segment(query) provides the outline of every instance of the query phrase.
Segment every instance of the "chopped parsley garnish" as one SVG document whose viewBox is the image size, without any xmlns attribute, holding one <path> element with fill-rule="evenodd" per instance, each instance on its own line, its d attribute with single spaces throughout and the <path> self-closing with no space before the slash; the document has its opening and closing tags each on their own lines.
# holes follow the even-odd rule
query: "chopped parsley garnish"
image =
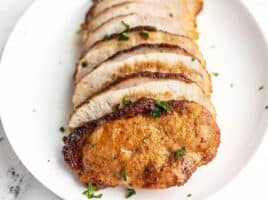
<svg viewBox="0 0 268 200">
<path fill-rule="evenodd" d="M 141 37 L 142 36 L 144 39 L 148 39 L 149 37 L 149 32 L 144 30 L 139 33 Z"/>
<path fill-rule="evenodd" d="M 96 190 L 96 186 L 94 185 L 95 184 L 89 183 L 87 190 L 82 193 L 87 196 L 88 199 L 96 198 L 100 198 L 104 195 L 102 194 L 95 195 L 94 193 Z"/>
<path fill-rule="evenodd" d="M 123 105 L 128 105 L 132 104 L 132 101 L 128 99 L 124 99 L 123 101 Z"/>
<path fill-rule="evenodd" d="M 156 105 L 166 111 L 169 111 L 170 109 L 170 104 L 169 106 L 168 102 L 160 101 L 161 100 L 156 100 L 155 103 Z"/>
<path fill-rule="evenodd" d="M 125 167 L 123 167 L 120 172 L 121 179 L 122 177 L 125 182 L 127 179 L 126 171 Z"/>
<path fill-rule="evenodd" d="M 182 148 L 176 151 L 175 152 L 175 156 L 176 158 L 180 158 L 184 156 L 186 153 L 186 149 L 187 148 L 183 147 Z"/>
<path fill-rule="evenodd" d="M 168 102 L 157 100 L 155 102 L 156 107 L 152 110 L 150 114 L 151 114 L 152 117 L 157 118 L 155 117 L 160 117 L 163 111 L 166 112 L 170 110 L 170 104 L 169 106 Z"/>
<path fill-rule="evenodd" d="M 80 27 L 76 30 L 76 34 L 80 34 L 82 31 L 81 27 Z"/>
<path fill-rule="evenodd" d="M 189 199 L 192 195 L 193 194 L 187 194 L 187 196 Z"/>
<path fill-rule="evenodd" d="M 130 29 L 130 25 L 123 21 L 121 22 L 124 27 L 125 27 L 125 31 L 128 31 Z"/>
<path fill-rule="evenodd" d="M 134 195 L 136 194 L 136 193 L 135 189 L 129 188 L 126 190 L 126 193 L 125 198 L 129 198 Z"/>
<path fill-rule="evenodd" d="M 160 108 L 157 107 L 153 110 L 152 110 L 150 114 L 151 114 L 151 116 L 155 118 L 160 117 L 162 112 L 161 112 Z"/>
<path fill-rule="evenodd" d="M 85 61 L 82 62 L 82 67 L 84 68 L 88 67 L 88 63 Z"/>
<path fill-rule="evenodd" d="M 86 100 L 86 104 L 90 104 L 90 100 Z"/>
<path fill-rule="evenodd" d="M 64 127 L 60 127 L 59 131 L 60 130 L 63 134 L 65 132 L 65 128 Z"/>
<path fill-rule="evenodd" d="M 264 89 L 264 86 L 260 86 L 259 89 L 260 91 Z"/>
<path fill-rule="evenodd" d="M 124 32 L 122 32 L 121 34 L 120 32 L 119 39 L 121 41 L 127 41 L 129 38 L 128 34 Z"/>
<path fill-rule="evenodd" d="M 115 112 L 116 111 L 120 109 L 120 104 L 116 104 L 114 107 Z"/>
<path fill-rule="evenodd" d="M 194 56 L 193 58 L 192 56 L 192 62 L 196 61 L 195 60 Z"/>
<path fill-rule="evenodd" d="M 266 108 L 265 109 L 267 110 L 268 109 L 268 105 L 264 107 Z"/>
<path fill-rule="evenodd" d="M 220 76 L 219 75 L 219 73 L 217 72 L 212 72 L 211 74 L 216 77 Z"/>
<path fill-rule="evenodd" d="M 110 38 L 110 36 L 106 34 L 103 38 L 103 40 L 106 40 Z"/>
</svg>

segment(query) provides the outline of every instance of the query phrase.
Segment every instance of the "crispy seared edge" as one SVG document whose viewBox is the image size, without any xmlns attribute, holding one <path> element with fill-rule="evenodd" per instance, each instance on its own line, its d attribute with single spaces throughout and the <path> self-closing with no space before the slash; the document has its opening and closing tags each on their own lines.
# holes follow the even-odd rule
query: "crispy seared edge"
<svg viewBox="0 0 268 200">
<path fill-rule="evenodd" d="M 65 161 L 74 172 L 79 175 L 83 172 L 82 156 L 82 149 L 88 135 L 89 134 L 93 133 L 96 128 L 108 122 L 120 119 L 125 119 L 134 117 L 140 114 L 149 116 L 150 112 L 156 108 L 155 101 L 154 99 L 142 98 L 130 105 L 124 107 L 118 110 L 104 116 L 96 120 L 90 121 L 80 127 L 75 129 L 68 137 L 64 137 L 63 140 L 65 144 L 62 151 Z M 179 101 L 175 100 L 172 100 L 167 102 L 169 103 L 171 110 L 164 114 L 169 114 L 174 111 L 179 113 L 183 113 L 187 107 L 187 103 L 195 103 L 190 101 L 184 100 Z M 217 151 L 213 152 L 215 153 L 211 153 L 204 157 L 204 161 L 201 165 L 206 165 L 215 158 Z M 216 139 L 215 144 L 216 142 L 216 150 L 220 143 L 220 131 L 217 125 L 215 128 Z M 203 113 L 211 118 L 211 114 L 203 107 L 203 108 L 207 112 Z M 100 188 L 107 186 L 96 183 Z M 188 178 L 184 181 L 187 181 L 191 174 L 187 174 Z"/>
</svg>

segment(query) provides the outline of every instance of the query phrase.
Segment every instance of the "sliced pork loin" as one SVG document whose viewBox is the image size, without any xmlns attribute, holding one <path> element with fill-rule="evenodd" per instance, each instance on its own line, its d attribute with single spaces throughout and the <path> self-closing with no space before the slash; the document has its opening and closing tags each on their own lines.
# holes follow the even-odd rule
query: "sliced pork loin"
<svg viewBox="0 0 268 200">
<path fill-rule="evenodd" d="M 101 40 L 108 36 L 109 36 L 115 33 L 121 33 L 128 30 L 126 25 L 132 28 L 139 26 L 152 26 L 160 30 L 168 32 L 174 34 L 183 35 L 192 38 L 196 39 L 197 35 L 198 35 L 195 29 L 193 29 L 191 25 L 187 24 L 177 24 L 174 20 L 167 18 L 158 17 L 147 15 L 143 15 L 135 13 L 130 14 L 118 16 L 107 21 L 103 24 L 98 27 L 94 30 L 89 32 L 85 31 L 84 36 L 84 42 L 86 47 L 90 47 L 96 42 Z M 122 35 L 119 39 L 123 41 L 127 40 L 130 38 L 126 34 Z"/>
<path fill-rule="evenodd" d="M 210 76 L 197 59 L 180 48 L 176 46 L 166 45 L 144 44 L 119 52 L 98 66 L 80 81 L 75 87 L 73 98 L 73 103 L 74 107 L 78 106 L 88 98 L 92 96 L 111 84 L 119 78 L 134 73 L 145 71 L 168 73 L 183 73 L 190 79 L 196 82 L 203 90 L 209 96 L 211 92 L 211 85 Z"/>
<path fill-rule="evenodd" d="M 147 81 L 141 84 L 135 86 L 117 90 L 106 91 L 90 99 L 74 111 L 69 122 L 69 128 L 72 130 L 84 124 L 89 121 L 97 119 L 107 114 L 112 112 L 115 106 L 120 103 L 126 98 L 134 101 L 138 99 L 143 97 L 154 98 L 164 100 L 186 100 L 193 101 L 203 106 L 213 115 L 215 115 L 215 110 L 210 100 L 196 84 L 189 82 L 184 79 L 171 79 L 169 80 L 161 78 L 152 79 L 151 81 Z"/>
<path fill-rule="evenodd" d="M 111 36 L 107 39 L 100 41 L 96 43 L 92 47 L 85 51 L 80 60 L 78 61 L 75 76 L 75 82 L 77 83 L 90 72 L 91 72 L 93 68 L 104 61 L 117 52 L 142 44 L 163 44 L 161 43 L 176 45 L 184 49 L 190 54 L 198 58 L 202 65 L 205 66 L 205 61 L 197 46 L 195 42 L 189 38 L 183 36 L 171 34 L 163 31 L 157 30 L 152 27 L 138 27 L 131 29 L 127 32 L 129 39 L 125 41 L 119 41 L 119 34 L 115 34 Z"/>
<path fill-rule="evenodd" d="M 65 141 L 66 143 L 63 149 L 63 153 L 65 160 L 70 167 L 79 177 L 81 182 L 86 184 L 92 183 L 101 188 L 122 185 L 140 188 L 149 188 L 153 189 L 170 187 L 176 185 L 183 185 L 197 168 L 210 162 L 216 155 L 220 140 L 220 132 L 214 117 L 208 110 L 195 102 L 174 100 L 166 102 L 160 102 L 155 99 L 144 98 L 132 103 L 128 102 L 124 107 L 112 113 L 87 123 L 73 131 Z"/>
<path fill-rule="evenodd" d="M 190 11 L 193 16 L 198 14 L 202 8 L 203 2 L 203 0 L 170 0 L 166 1 L 162 0 L 111 0 L 100 0 L 95 3 L 91 8 L 87 15 L 87 20 L 99 14 L 105 10 L 113 6 L 127 2 L 144 2 L 152 4 L 157 5 L 166 9 L 172 9 L 176 10 L 181 13 L 185 16 L 186 15 L 187 15 Z"/>
<path fill-rule="evenodd" d="M 201 11 L 203 7 L 203 0 L 187 0 L 188 5 L 192 12 L 197 16 Z"/>
<path fill-rule="evenodd" d="M 195 23 L 189 15 L 188 13 L 188 18 L 186 14 L 186 13 L 181 11 L 181 12 L 177 10 L 172 7 L 168 8 L 169 7 L 163 7 L 163 5 L 148 3 L 150 2 L 145 2 L 137 1 L 139 2 L 132 1 L 134 2 L 126 2 L 112 6 L 112 7 L 106 9 L 102 12 L 88 20 L 86 27 L 87 31 L 91 31 L 95 29 L 102 24 L 111 19 L 121 15 L 127 15 L 131 13 L 137 13 L 148 16 L 153 16 L 165 18 L 168 18 L 174 21 L 175 23 L 180 24 L 187 24 L 188 27 L 192 26 L 193 31 L 195 28 Z"/>
</svg>

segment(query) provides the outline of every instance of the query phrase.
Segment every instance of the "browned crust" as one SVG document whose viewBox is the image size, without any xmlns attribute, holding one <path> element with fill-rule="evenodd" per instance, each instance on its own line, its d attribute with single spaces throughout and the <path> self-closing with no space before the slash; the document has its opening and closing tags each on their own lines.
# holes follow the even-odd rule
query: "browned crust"
<svg viewBox="0 0 268 200">
<path fill-rule="evenodd" d="M 120 77 L 120 78 L 113 82 L 107 87 L 103 89 L 99 92 L 90 97 L 91 98 L 95 96 L 99 95 L 111 89 L 115 86 L 130 79 L 139 78 L 157 79 L 170 80 L 178 80 L 182 81 L 186 83 L 193 83 L 193 81 L 188 78 L 182 73 L 165 73 L 157 72 L 143 71 L 141 72 L 130 74 L 124 77 Z M 79 108 L 81 106 L 80 104 Z"/>
<path fill-rule="evenodd" d="M 62 152 L 64 157 L 65 162 L 67 163 L 72 170 L 79 174 L 83 170 L 82 163 L 82 159 L 81 150 L 88 134 L 90 134 L 99 126 L 103 124 L 114 120 L 121 119 L 125 119 L 129 118 L 134 117 L 140 114 L 144 115 L 148 115 L 150 112 L 156 108 L 155 100 L 147 98 L 143 98 L 128 106 L 124 106 L 124 107 L 118 110 L 104 116 L 96 120 L 90 121 L 80 127 L 75 129 L 67 138 L 64 138 L 65 145 Z M 183 113 L 187 108 L 187 104 L 192 103 L 192 102 L 185 100 L 180 101 L 174 100 L 170 100 L 172 101 L 168 101 L 171 109 L 164 114 L 169 114 L 174 111 L 178 113 Z M 220 142 L 220 132 L 218 127 L 216 127 L 216 131 L 217 137 L 215 142 L 217 147 Z M 209 154 L 205 159 L 205 164 L 212 160 L 216 156 L 216 152 L 215 154 Z M 205 112 L 204 114 L 209 120 L 211 113 L 207 112 L 205 108 L 203 108 Z"/>
<path fill-rule="evenodd" d="M 192 40 L 192 39 L 186 36 L 173 34 L 165 31 L 159 30 L 154 27 L 148 26 L 137 26 L 139 27 L 132 28 L 127 31 L 127 33 L 139 32 L 145 30 L 143 31 L 156 32 L 161 32 L 165 34 L 169 34 L 169 35 L 181 37 Z M 82 52 L 82 53 L 79 59 L 80 60 L 84 57 L 86 56 L 87 52 L 94 48 L 102 43 L 116 39 L 118 39 L 120 35 L 120 33 L 116 33 L 111 35 L 110 34 L 109 38 L 101 40 L 98 41 L 86 50 Z M 167 48 L 174 48 L 172 49 L 178 48 L 179 50 L 179 48 L 187 55 L 191 56 L 196 59 L 201 63 L 200 59 L 195 56 L 194 56 L 191 54 L 185 49 L 177 45 L 172 45 L 161 43 L 163 44 L 151 44 L 153 45 L 156 47 L 157 45 Z M 78 64 L 77 62 L 75 72 L 73 76 L 73 78 L 74 80 L 78 72 Z M 136 48 L 137 48 L 142 45 L 137 45 L 139 46 L 135 46 L 132 48 L 131 49 Z M 115 54 L 114 55 L 122 53 L 122 51 L 120 51 Z M 147 43 L 146 43 L 143 44 L 147 45 L 151 45 Z M 106 60 L 106 61 L 110 59 L 111 57 Z M 130 52 L 130 48 L 129 50 Z"/>
<path fill-rule="evenodd" d="M 141 72 L 130 74 L 124 77 L 121 77 L 107 87 L 103 89 L 97 93 L 87 99 L 86 101 L 109 90 L 113 87 L 129 79 L 138 78 L 149 78 L 154 79 L 173 80 L 178 80 L 182 81 L 186 83 L 193 83 L 193 81 L 186 77 L 184 74 L 180 73 L 167 73 L 157 72 L 143 71 Z M 85 101 L 76 107 L 76 110 L 83 106 Z M 200 88 L 201 90 L 203 89 L 201 88 Z"/>
<path fill-rule="evenodd" d="M 108 87 L 105 89 L 109 90 L 112 87 L 116 85 L 129 79 L 138 78 L 143 78 L 158 79 L 162 79 L 167 80 L 165 79 L 172 80 L 178 80 L 182 81 L 186 83 L 193 83 L 193 81 L 188 78 L 182 73 L 167 73 L 155 72 L 147 71 L 143 71 L 141 72 L 135 73 L 125 76 L 126 77 L 121 77 L 114 82 Z"/>
<path fill-rule="evenodd" d="M 199 3 L 200 3 L 198 9 L 196 11 L 195 16 L 197 17 L 203 9 L 204 5 L 204 1 L 202 0 L 200 0 Z"/>
<path fill-rule="evenodd" d="M 133 47 L 125 50 L 120 51 L 116 53 L 112 56 L 110 57 L 102 63 L 101 63 L 94 68 L 93 69 L 93 70 L 97 68 L 107 61 L 112 60 L 124 54 L 126 54 L 142 49 L 146 48 L 150 49 L 165 50 L 171 50 L 176 51 L 182 54 L 183 55 L 191 56 L 193 58 L 199 61 L 200 64 L 200 60 L 195 56 L 191 54 L 184 49 L 176 45 L 165 44 L 163 43 L 161 44 L 143 44 L 136 46 Z"/>
<path fill-rule="evenodd" d="M 121 33 L 115 33 L 111 35 L 110 34 L 109 38 L 101 40 L 98 41 L 91 46 L 81 54 L 80 59 L 82 59 L 90 49 L 94 48 L 98 45 L 103 42 L 108 41 L 115 39 L 118 39 Z M 173 35 L 174 35 L 174 34 L 166 32 L 161 30 L 157 30 L 155 27 L 147 26 L 140 26 L 132 28 L 125 32 L 127 32 L 128 33 L 141 31 L 143 30 L 153 32 L 158 32 L 156 31 L 167 33 Z M 190 37 L 182 36 L 184 35 L 179 35 L 179 36 L 187 38 L 188 38 Z"/>
</svg>

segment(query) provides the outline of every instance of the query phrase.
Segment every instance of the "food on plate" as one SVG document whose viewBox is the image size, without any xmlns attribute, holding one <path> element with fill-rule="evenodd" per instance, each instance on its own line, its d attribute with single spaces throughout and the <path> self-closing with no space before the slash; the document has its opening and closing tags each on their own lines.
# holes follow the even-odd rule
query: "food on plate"
<svg viewBox="0 0 268 200">
<path fill-rule="evenodd" d="M 211 84 L 209 75 L 202 65 L 199 60 L 192 55 L 188 53 L 182 48 L 175 46 L 162 44 L 158 45 L 159 44 L 148 45 L 150 44 L 143 44 L 117 53 L 96 67 L 75 86 L 73 101 L 74 108 L 78 106 L 88 98 L 99 92 L 106 87 L 113 83 L 118 79 L 127 75 L 143 71 L 147 71 L 167 73 L 184 73 L 185 76 L 196 82 L 203 90 L 209 96 L 211 92 Z"/>
<path fill-rule="evenodd" d="M 95 67 L 119 51 L 125 50 L 142 44 L 165 44 L 176 45 L 180 47 L 195 57 L 205 66 L 205 61 L 197 46 L 195 42 L 189 38 L 179 35 L 171 34 L 167 32 L 157 30 L 152 27 L 137 27 L 133 28 L 126 32 L 129 39 L 123 42 L 119 40 L 120 34 L 115 34 L 108 37 L 103 40 L 99 41 L 91 47 L 86 49 L 78 62 L 76 71 L 75 76 L 75 82 L 77 83 L 85 76 Z"/>
<path fill-rule="evenodd" d="M 121 185 L 129 187 L 127 197 L 135 194 L 134 188 L 161 189 L 185 184 L 191 176 L 198 168 L 211 162 L 216 155 L 220 142 L 220 130 L 217 124 L 215 108 L 211 101 L 212 85 L 210 76 L 206 68 L 206 63 L 196 42 L 198 35 L 196 27 L 196 17 L 203 7 L 203 0 L 96 0 L 88 12 L 82 25 L 83 36 L 81 48 L 82 54 L 77 63 L 74 78 L 74 90 L 72 98 L 73 108 L 68 127 L 71 132 L 64 140 L 63 155 L 68 166 L 79 178 L 81 182 L 88 185 L 88 190 L 84 193 L 91 198 L 96 189 Z"/>
<path fill-rule="evenodd" d="M 96 42 L 106 37 L 116 33 L 121 33 L 119 40 L 123 41 L 129 39 L 128 35 L 123 32 L 130 28 L 134 28 L 138 26 L 152 26 L 160 30 L 175 34 L 186 36 L 194 39 L 197 37 L 197 33 L 195 29 L 187 24 L 185 25 L 180 24 L 176 23 L 173 19 L 155 16 L 139 14 L 135 13 L 131 13 L 126 15 L 121 15 L 110 19 L 93 30 L 88 31 L 85 28 L 84 38 L 85 46 L 88 47 L 92 46 Z"/>
<path fill-rule="evenodd" d="M 98 188 L 109 187 L 120 185 L 125 185 L 140 188 L 164 188 L 176 185 L 183 185 L 198 167 L 208 163 L 215 157 L 219 143 L 219 131 L 213 115 L 200 104 L 185 100 L 180 101 L 174 100 L 165 102 L 153 99 L 143 98 L 116 111 L 106 115 L 96 120 L 90 121 L 72 132 L 68 139 L 63 151 L 65 160 L 76 174 L 77 173 L 82 183 L 94 182 Z"/>
<path fill-rule="evenodd" d="M 179 75 L 164 75 L 160 73 L 159 77 L 149 77 L 151 76 L 140 78 L 130 78 L 126 81 L 133 82 L 130 84 L 126 84 L 125 88 L 120 87 L 120 89 L 116 90 L 108 90 L 94 97 L 89 99 L 83 104 L 74 111 L 69 122 L 69 127 L 71 130 L 80 126 L 87 121 L 94 120 L 114 110 L 114 105 L 120 104 L 124 99 L 129 99 L 133 101 L 142 97 L 158 98 L 164 100 L 182 100 L 182 99 L 196 102 L 207 108 L 214 116 L 215 114 L 215 110 L 210 100 L 204 93 L 200 87 L 195 83 Z M 124 86 L 124 84 L 117 83 Z"/>
</svg>

